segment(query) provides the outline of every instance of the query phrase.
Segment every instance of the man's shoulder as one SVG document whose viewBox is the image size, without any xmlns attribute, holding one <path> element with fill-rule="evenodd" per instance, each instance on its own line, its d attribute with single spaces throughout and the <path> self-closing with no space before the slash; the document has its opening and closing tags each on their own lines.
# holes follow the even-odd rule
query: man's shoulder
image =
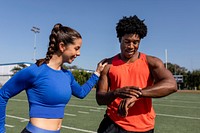
<svg viewBox="0 0 200 133">
<path fill-rule="evenodd" d="M 106 62 L 108 62 L 108 65 L 112 64 L 112 61 L 114 57 L 109 57 L 111 58 L 107 58 Z"/>
<path fill-rule="evenodd" d="M 109 71 L 112 64 L 113 58 L 117 57 L 116 56 L 115 54 L 114 56 L 107 58 L 106 58 L 105 62 L 107 62 L 107 64 L 104 69 L 103 72 L 105 74 L 107 74 Z"/>
<path fill-rule="evenodd" d="M 148 65 L 154 68 L 154 67 L 163 66 L 163 64 L 162 60 L 155 56 L 150 55 L 146 55 L 146 57 Z"/>
<path fill-rule="evenodd" d="M 107 58 L 107 60 L 108 64 L 112 64 L 113 59 L 119 57 L 119 53 L 109 58 Z"/>
</svg>

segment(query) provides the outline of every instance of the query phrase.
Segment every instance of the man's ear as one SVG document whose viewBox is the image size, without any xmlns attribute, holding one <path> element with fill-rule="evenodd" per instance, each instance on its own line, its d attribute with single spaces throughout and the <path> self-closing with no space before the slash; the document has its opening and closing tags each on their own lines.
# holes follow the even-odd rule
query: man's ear
<svg viewBox="0 0 200 133">
<path fill-rule="evenodd" d="M 66 47 L 63 42 L 60 42 L 59 45 L 59 49 L 61 52 L 65 52 L 63 51 L 67 48 Z"/>
</svg>

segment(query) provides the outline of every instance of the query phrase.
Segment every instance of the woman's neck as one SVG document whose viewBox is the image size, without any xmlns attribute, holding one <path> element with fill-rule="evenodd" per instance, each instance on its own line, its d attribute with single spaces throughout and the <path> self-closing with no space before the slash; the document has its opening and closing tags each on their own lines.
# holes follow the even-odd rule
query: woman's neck
<svg viewBox="0 0 200 133">
<path fill-rule="evenodd" d="M 48 66 L 53 69 L 57 70 L 61 70 L 61 68 L 63 64 L 62 60 L 61 59 L 61 58 L 56 55 L 53 55 L 49 62 L 50 63 L 47 63 Z"/>
</svg>

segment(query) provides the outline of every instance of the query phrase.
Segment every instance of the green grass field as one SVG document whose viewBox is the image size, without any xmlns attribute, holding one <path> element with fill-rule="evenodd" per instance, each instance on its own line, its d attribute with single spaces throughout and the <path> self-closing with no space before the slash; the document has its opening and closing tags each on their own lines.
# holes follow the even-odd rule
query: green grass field
<svg viewBox="0 0 200 133">
<path fill-rule="evenodd" d="M 184 93 L 178 92 L 163 98 L 153 99 L 153 103 L 155 110 L 157 114 L 156 121 L 155 133 L 200 133 L 200 93 Z M 68 104 L 65 110 L 65 117 L 62 126 L 61 133 L 95 133 L 97 128 L 99 124 L 102 119 L 106 109 L 106 106 L 97 106 L 95 98 L 95 91 L 93 90 L 86 98 L 82 100 L 72 97 L 71 101 Z M 7 107 L 7 111 L 6 126 L 7 133 L 20 133 L 21 131 L 26 125 L 28 121 L 28 103 L 26 99 L 26 94 L 23 92 L 9 100 Z"/>
</svg>

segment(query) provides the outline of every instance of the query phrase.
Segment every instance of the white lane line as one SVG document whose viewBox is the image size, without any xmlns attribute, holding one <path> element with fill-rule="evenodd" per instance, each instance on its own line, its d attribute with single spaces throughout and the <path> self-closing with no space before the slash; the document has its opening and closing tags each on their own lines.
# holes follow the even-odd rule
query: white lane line
<svg viewBox="0 0 200 133">
<path fill-rule="evenodd" d="M 25 102 L 29 102 L 26 100 L 24 100 L 11 98 L 11 99 L 8 100 L 10 101 L 14 101 Z"/>
<path fill-rule="evenodd" d="M 30 120 L 25 118 L 14 116 L 10 115 L 6 115 L 6 117 L 18 119 L 22 121 L 28 121 Z"/>
<path fill-rule="evenodd" d="M 83 100 L 90 101 L 95 101 L 95 99 L 87 98 Z M 82 100 L 75 97 L 70 98 L 77 101 L 80 100 L 80 101 Z"/>
<path fill-rule="evenodd" d="M 192 117 L 184 116 L 173 115 L 165 114 L 160 114 L 158 113 L 155 115 L 168 117 L 180 118 L 187 119 L 200 120 L 200 118 L 196 117 Z"/>
<path fill-rule="evenodd" d="M 153 105 L 157 106 L 161 106 L 172 107 L 181 108 L 185 108 L 196 109 L 200 109 L 200 107 L 190 107 L 184 106 L 172 105 L 158 104 L 154 104 L 153 102 Z"/>
<path fill-rule="evenodd" d="M 88 109 L 92 112 L 100 112 L 100 110 L 92 109 Z"/>
<path fill-rule="evenodd" d="M 78 111 L 78 113 L 87 114 L 89 114 L 89 112 L 82 111 Z"/>
<path fill-rule="evenodd" d="M 9 127 L 12 128 L 16 126 L 5 124 L 6 127 Z"/>
<path fill-rule="evenodd" d="M 192 101 L 178 100 L 171 100 L 166 98 L 164 99 L 153 99 L 154 102 L 164 102 L 164 101 L 168 102 L 181 103 L 189 103 L 200 104 L 199 100 L 198 103 L 196 99 L 196 101 Z"/>
<path fill-rule="evenodd" d="M 75 107 L 86 108 L 97 109 L 102 110 L 106 110 L 106 108 L 104 107 L 96 107 L 90 106 L 76 105 L 68 104 L 67 106 Z"/>
<path fill-rule="evenodd" d="M 25 120 L 21 120 L 20 122 L 26 122 L 30 120 L 27 119 L 23 119 Z"/>
<path fill-rule="evenodd" d="M 64 115 L 69 116 L 78 116 L 75 114 L 64 113 Z"/>
</svg>

